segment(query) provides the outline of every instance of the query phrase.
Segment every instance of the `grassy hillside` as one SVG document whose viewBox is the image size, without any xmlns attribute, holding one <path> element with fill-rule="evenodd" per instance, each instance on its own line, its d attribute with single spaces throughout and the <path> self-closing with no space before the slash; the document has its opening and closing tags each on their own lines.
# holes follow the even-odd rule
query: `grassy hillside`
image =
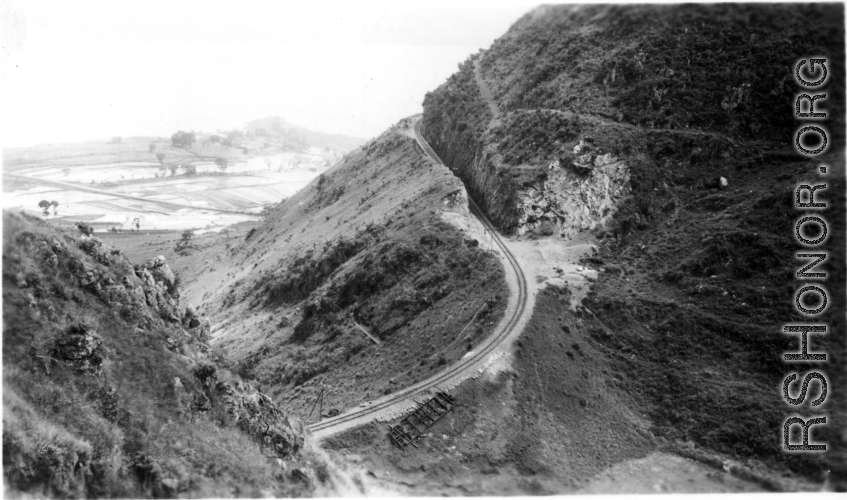
<svg viewBox="0 0 847 500">
<path fill-rule="evenodd" d="M 7 493 L 54 497 L 301 496 L 312 490 L 316 476 L 304 461 L 316 459 L 302 453 L 303 439 L 300 427 L 264 395 L 232 374 L 209 352 L 207 321 L 189 306 L 181 305 L 177 280 L 168 266 L 155 259 L 134 267 L 121 252 L 74 229 L 59 229 L 37 218 L 4 213 L 3 264 L 3 470 Z"/>
<path fill-rule="evenodd" d="M 481 57 L 481 67 L 501 107 L 507 111 L 525 109 L 555 109 L 597 115 L 647 128 L 696 129 L 726 133 L 738 138 L 766 138 L 783 141 L 796 125 L 787 105 L 798 91 L 791 72 L 797 60 L 808 54 L 829 53 L 833 62 L 840 61 L 838 40 L 843 37 L 843 8 L 827 4 L 737 5 L 689 5 L 673 6 L 575 6 L 542 8 L 523 17 Z M 843 99 L 839 89 L 831 89 L 831 104 Z"/>
<path fill-rule="evenodd" d="M 445 84 L 428 94 L 424 102 L 424 133 L 441 156 L 460 176 L 500 228 L 520 234 L 545 226 L 557 228 L 552 238 L 566 238 L 576 230 L 591 233 L 602 252 L 585 263 L 603 271 L 581 314 L 592 319 L 582 332 L 622 375 L 622 385 L 650 418 L 654 435 L 802 475 L 816 482 L 845 485 L 844 394 L 831 392 L 824 412 L 833 424 L 817 432 L 834 447 L 828 454 L 785 454 L 778 445 L 783 420 L 797 410 L 783 402 L 778 388 L 788 373 L 809 368 L 782 363 L 780 353 L 796 348 L 796 341 L 780 334 L 782 323 L 804 320 L 792 308 L 796 266 L 793 225 L 800 212 L 793 209 L 793 187 L 802 182 L 828 182 L 831 223 L 839 228 L 830 243 L 829 283 L 844 283 L 844 228 L 843 82 L 833 79 L 826 90 L 832 148 L 812 161 L 794 152 L 792 105 L 799 88 L 793 80 L 794 63 L 807 54 L 827 54 L 832 74 L 843 74 L 843 7 L 838 5 L 726 5 L 576 6 L 541 7 L 523 17 L 489 49 L 469 58 Z M 832 386 L 844 382 L 844 335 L 829 335 L 817 345 L 831 354 L 827 370 Z M 591 187 L 605 184 L 600 169 L 611 159 L 624 165 L 624 177 L 610 180 L 619 190 L 611 196 Z M 834 332 L 843 327 L 844 287 L 834 286 L 827 322 Z M 602 203 L 609 217 L 576 220 L 573 214 Z M 831 165 L 826 177 L 818 174 L 817 164 Z"/>
<path fill-rule="evenodd" d="M 445 168 L 424 158 L 411 136 L 410 121 L 405 120 L 347 157 L 298 193 L 274 209 L 263 224 L 219 255 L 220 248 L 201 251 L 195 257 L 209 263 L 189 287 L 188 294 L 204 306 L 215 325 L 216 345 L 236 362 L 231 368 L 244 377 L 257 380 L 267 392 L 305 418 L 323 386 L 327 406 L 343 409 L 391 392 L 429 376 L 444 365 L 463 356 L 491 331 L 503 313 L 508 293 L 499 259 L 444 220 L 445 212 L 468 216 L 465 192 L 460 182 Z"/>
</svg>

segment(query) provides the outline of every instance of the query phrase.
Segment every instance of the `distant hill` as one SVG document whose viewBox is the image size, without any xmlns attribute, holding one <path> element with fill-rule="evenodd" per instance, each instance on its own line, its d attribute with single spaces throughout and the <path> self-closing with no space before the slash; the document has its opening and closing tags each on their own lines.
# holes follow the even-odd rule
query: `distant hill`
<svg viewBox="0 0 847 500">
<path fill-rule="evenodd" d="M 364 139 L 309 130 L 287 122 L 277 117 L 270 117 L 249 122 L 246 126 L 219 133 L 194 131 L 195 141 L 190 147 L 173 147 L 170 134 L 166 137 L 119 137 L 70 143 L 41 144 L 33 146 L 3 149 L 3 168 L 12 171 L 38 165 L 61 165 L 65 166 L 106 164 L 128 162 L 143 162 L 158 163 L 157 153 L 164 153 L 167 162 L 189 163 L 193 161 L 214 159 L 220 156 L 234 162 L 261 155 L 268 155 L 284 152 L 306 152 L 311 148 L 322 150 L 314 153 L 325 157 L 329 166 L 349 152 L 365 143 Z"/>
<path fill-rule="evenodd" d="M 310 130 L 288 122 L 283 118 L 274 116 L 250 121 L 245 126 L 245 130 L 255 134 L 265 132 L 272 136 L 286 138 L 291 142 L 319 148 L 327 148 L 347 152 L 365 143 L 366 139 L 357 138 L 338 134 L 332 134 Z"/>
</svg>

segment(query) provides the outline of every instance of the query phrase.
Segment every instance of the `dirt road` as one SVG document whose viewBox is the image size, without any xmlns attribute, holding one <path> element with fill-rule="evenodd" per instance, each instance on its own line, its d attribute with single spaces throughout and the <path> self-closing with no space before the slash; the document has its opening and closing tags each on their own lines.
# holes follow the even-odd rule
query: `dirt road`
<svg viewBox="0 0 847 500">
<path fill-rule="evenodd" d="M 471 199 L 469 200 L 470 211 L 493 236 L 493 241 L 497 249 L 502 255 L 506 264 L 506 276 L 511 292 L 505 314 L 492 335 L 466 356 L 437 375 L 397 392 L 376 400 L 364 403 L 359 407 L 345 412 L 338 416 L 307 426 L 313 436 L 319 439 L 374 421 L 384 421 L 396 418 L 418 405 L 416 400 L 424 399 L 437 390 L 446 390 L 480 374 L 507 350 L 510 343 L 505 341 L 515 339 L 528 321 L 533 308 L 528 306 L 529 296 L 525 274 L 520 264 L 483 213 Z M 415 137 L 421 147 L 431 158 L 440 163 L 440 159 L 422 136 L 419 119 L 415 124 Z"/>
</svg>

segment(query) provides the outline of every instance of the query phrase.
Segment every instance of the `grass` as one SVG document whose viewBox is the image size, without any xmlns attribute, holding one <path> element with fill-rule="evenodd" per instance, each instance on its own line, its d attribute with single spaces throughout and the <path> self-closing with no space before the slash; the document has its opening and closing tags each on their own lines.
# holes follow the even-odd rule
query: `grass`
<svg viewBox="0 0 847 500">
<path fill-rule="evenodd" d="M 121 273 L 132 272 L 112 262 L 107 265 L 95 262 L 81 251 L 72 229 L 58 229 L 39 219 L 6 213 L 4 217 L 4 255 L 3 278 L 4 314 L 3 350 L 4 372 L 4 474 L 10 490 L 40 496 L 146 497 L 185 494 L 200 496 L 259 495 L 261 490 L 283 496 L 302 493 L 262 451 L 261 444 L 238 429 L 215 419 L 213 413 L 196 413 L 180 401 L 173 385 L 178 377 L 189 400 L 201 390 L 194 376 L 192 364 L 206 358 L 195 341 L 183 338 L 179 355 L 165 349 L 165 338 L 179 336 L 171 327 L 149 315 L 147 320 L 134 316 L 127 320 L 90 290 L 79 288 L 72 262 L 82 262 L 120 283 Z M 53 354 L 53 344 L 65 331 L 83 321 L 103 338 L 104 364 L 101 376 L 78 373 Z M 67 247 L 55 269 L 38 249 L 38 242 L 55 238 Z M 26 276 L 28 288 L 18 288 L 16 277 L 20 273 Z"/>
<path fill-rule="evenodd" d="M 812 368 L 783 364 L 779 356 L 797 345 L 779 333 L 782 323 L 805 321 L 792 307 L 797 265 L 792 229 L 799 212 L 793 209 L 791 187 L 815 180 L 814 166 L 790 149 L 796 123 L 788 106 L 798 90 L 792 71 L 801 54 L 826 52 L 836 71 L 843 71 L 843 7 L 835 5 L 688 5 L 664 6 L 550 6 L 529 14 L 425 98 L 424 133 L 445 161 L 458 172 L 492 220 L 505 231 L 517 229 L 516 200 L 532 190 L 550 189 L 543 171 L 555 161 L 568 165 L 579 142 L 597 154 L 610 153 L 628 165 L 631 195 L 620 202 L 611 223 L 594 231 L 602 253 L 586 263 L 602 271 L 583 315 L 592 349 L 608 360 L 622 386 L 650 418 L 652 432 L 669 440 L 688 441 L 737 459 L 763 461 L 779 473 L 798 474 L 821 484 L 826 478 L 842 491 L 847 483 L 844 456 L 844 397 L 833 393 L 830 408 L 822 410 L 837 424 L 819 433 L 832 443 L 832 453 L 818 455 L 786 454 L 779 449 L 780 425 L 795 408 L 781 402 L 778 386 L 789 372 Z M 828 85 L 830 123 L 836 141 L 843 140 L 843 84 Z M 828 176 L 833 225 L 843 226 L 843 168 Z M 828 376 L 843 382 L 844 356 L 832 354 Z M 829 353 L 844 353 L 844 339 L 829 335 L 821 344 Z M 573 348 L 549 345 L 558 358 L 580 359 Z M 842 165 L 843 152 L 833 150 L 814 161 Z M 486 113 L 484 97 L 491 97 L 502 116 L 494 122 Z M 831 328 L 843 327 L 843 316 L 831 313 L 824 319 Z M 828 279 L 843 280 L 844 265 L 832 264 Z M 827 244 L 843 263 L 844 244 Z M 845 304 L 840 286 L 831 304 Z M 537 320 L 555 331 L 557 319 Z M 478 82 L 471 65 L 475 60 L 484 85 Z M 540 226 L 527 237 L 541 237 L 546 229 Z M 720 176 L 730 181 L 726 189 L 717 188 Z"/>
<path fill-rule="evenodd" d="M 275 208 L 249 238 L 225 255 L 216 275 L 231 283 L 206 302 L 227 331 L 219 346 L 234 358 L 230 370 L 255 380 L 280 402 L 306 418 L 322 386 L 326 393 L 326 407 L 344 408 L 389 393 L 434 374 L 446 363 L 459 358 L 490 333 L 502 314 L 508 294 L 500 261 L 442 218 L 445 203 L 461 192 L 461 183 L 445 169 L 426 160 L 401 124 L 354 152 L 299 193 Z M 382 342 L 377 345 L 359 329 L 359 325 Z M 487 301 L 490 307 L 483 313 L 474 316 Z M 234 315 L 245 321 L 225 321 Z M 215 275 L 202 278 L 215 282 Z"/>
</svg>

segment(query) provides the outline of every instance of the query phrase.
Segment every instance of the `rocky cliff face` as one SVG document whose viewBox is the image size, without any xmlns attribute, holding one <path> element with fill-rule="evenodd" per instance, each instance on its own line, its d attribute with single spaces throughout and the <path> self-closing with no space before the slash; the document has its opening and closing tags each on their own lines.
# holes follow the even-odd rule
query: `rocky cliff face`
<svg viewBox="0 0 847 500">
<path fill-rule="evenodd" d="M 808 477 L 818 483 L 847 477 L 842 454 L 785 454 L 778 441 L 786 415 L 772 382 L 784 378 L 788 368 L 779 362 L 783 340 L 765 333 L 779 330 L 782 321 L 802 321 L 791 299 L 797 288 L 793 229 L 800 212 L 794 209 L 793 186 L 824 181 L 833 189 L 827 199 L 843 223 L 843 149 L 836 147 L 813 159 L 795 152 L 792 140 L 799 126 L 792 113 L 798 89 L 793 72 L 799 59 L 826 51 L 830 74 L 843 74 L 844 49 L 843 6 L 818 4 L 767 5 L 737 4 L 705 5 L 625 5 L 544 6 L 524 16 L 488 49 L 470 57 L 442 86 L 425 96 L 422 131 L 438 154 L 463 179 L 469 193 L 502 230 L 529 236 L 580 237 L 597 245 L 598 253 L 585 261 L 601 271 L 582 305 L 592 315 L 579 318 L 594 346 L 609 354 L 633 398 L 643 403 L 653 434 L 718 451 L 734 459 L 755 460 Z M 831 81 L 826 87 L 831 144 L 843 144 L 844 85 Z M 745 384 L 744 404 L 729 401 L 711 373 L 720 373 L 725 388 Z M 844 353 L 844 341 L 833 336 L 821 340 L 821 350 Z M 833 447 L 844 448 L 844 438 L 824 430 Z M 844 267 L 833 263 L 829 280 L 844 276 Z M 844 293 L 832 291 L 831 304 L 844 304 Z M 570 316 L 565 308 L 549 312 L 549 318 Z M 832 326 L 844 322 L 833 314 L 824 320 Z M 845 245 L 828 247 L 841 256 Z M 834 395 L 832 409 L 845 404 Z M 709 417 L 717 413 L 727 417 L 718 422 Z M 843 410 L 826 414 L 835 421 Z M 845 365 L 833 355 L 832 367 Z M 827 164 L 825 177 L 815 167 Z M 567 422 L 561 435 L 574 430 Z M 540 329 L 531 341 L 545 336 Z"/>
<path fill-rule="evenodd" d="M 614 214 L 630 197 L 643 199 L 627 207 L 621 219 L 651 220 L 659 207 L 643 201 L 692 166 L 717 157 L 747 156 L 737 140 L 783 139 L 793 132 L 791 112 L 776 112 L 792 101 L 794 89 L 786 76 L 798 52 L 818 50 L 812 40 L 804 35 L 803 25 L 820 14 L 812 7 L 795 10 L 789 6 L 765 9 L 742 6 L 638 6 L 546 6 L 526 15 L 488 49 L 472 56 L 441 86 L 424 99 L 424 134 L 447 165 L 463 179 L 470 194 L 502 230 L 522 234 L 548 222 L 563 237 L 582 230 L 607 226 L 615 220 Z M 581 166 L 611 154 L 622 168 L 591 173 Z M 573 151 L 586 145 L 593 149 L 591 159 Z M 586 179 L 564 175 L 559 172 L 583 173 Z M 659 17 L 667 21 L 659 24 L 647 20 Z M 557 161 L 562 170 L 548 168 Z"/>
<path fill-rule="evenodd" d="M 611 153 L 599 150 L 587 134 L 578 134 L 579 126 L 563 135 L 533 137 L 539 124 L 535 123 L 528 129 L 524 114 L 503 117 L 496 102 L 485 87 L 476 66 L 478 59 L 471 57 L 450 79 L 443 90 L 428 94 L 425 101 L 424 134 L 442 158 L 464 182 L 470 194 L 496 224 L 505 230 L 521 235 L 547 224 L 545 231 L 572 238 L 579 231 L 607 225 L 620 204 L 631 192 L 629 181 L 629 168 L 624 161 Z M 535 151 L 531 157 L 523 158 L 512 153 L 516 146 Z M 541 124 L 543 133 L 552 125 L 561 126 L 557 120 Z"/>
<path fill-rule="evenodd" d="M 546 179 L 519 191 L 517 195 L 517 204 L 521 213 L 517 227 L 518 234 L 523 234 L 528 230 L 538 227 L 545 222 L 555 226 L 562 237 L 574 237 L 578 232 L 604 226 L 609 223 L 621 201 L 632 192 L 629 183 L 629 167 L 623 162 L 609 153 L 597 156 L 587 153 L 581 156 L 571 165 L 563 166 L 560 160 L 552 161 L 548 168 L 549 172 Z"/>
<path fill-rule="evenodd" d="M 427 94 L 424 102 L 425 112 L 423 116 L 422 130 L 426 138 L 441 158 L 464 182 L 469 193 L 494 223 L 501 227 L 512 229 L 517 225 L 521 215 L 516 202 L 516 186 L 512 179 L 499 173 L 496 164 L 496 151 L 487 145 L 489 140 L 488 125 L 494 117 L 484 100 L 474 75 L 474 56 L 459 67 L 461 68 L 437 91 Z"/>
</svg>

